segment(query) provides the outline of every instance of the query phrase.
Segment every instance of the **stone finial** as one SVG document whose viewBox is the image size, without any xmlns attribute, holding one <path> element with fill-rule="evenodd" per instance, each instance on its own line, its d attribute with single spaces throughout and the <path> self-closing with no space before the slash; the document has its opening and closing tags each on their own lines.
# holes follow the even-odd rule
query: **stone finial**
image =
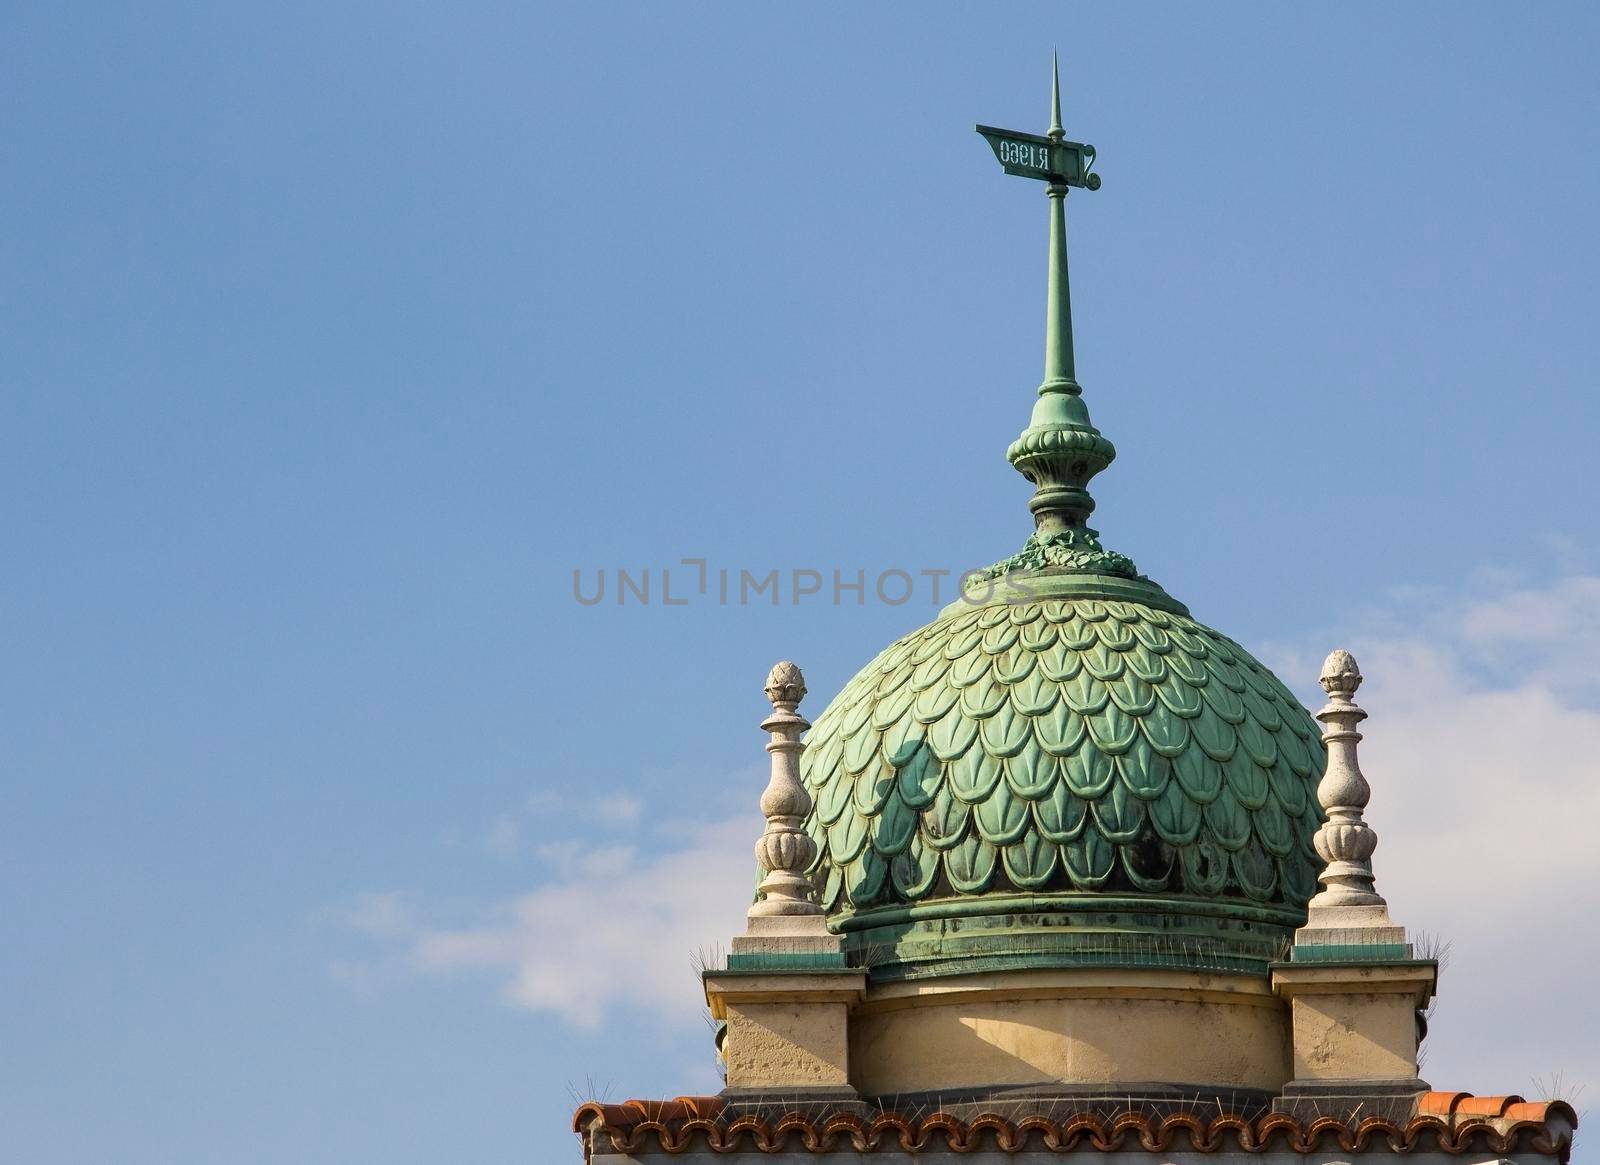
<svg viewBox="0 0 1600 1165">
<path fill-rule="evenodd" d="M 1354 658 L 1346 650 L 1336 650 L 1326 657 L 1319 680 L 1330 702 L 1315 714 L 1323 726 L 1323 739 L 1327 748 L 1327 765 L 1316 795 L 1328 818 L 1312 839 L 1317 852 L 1327 864 L 1318 878 L 1325 888 L 1310 900 L 1310 907 L 1385 907 L 1385 900 L 1376 893 L 1370 859 L 1377 845 L 1377 834 L 1365 823 L 1363 811 L 1369 800 L 1371 789 L 1359 769 L 1356 746 L 1363 736 L 1355 728 L 1368 714 L 1352 700 L 1363 678 Z"/>
<path fill-rule="evenodd" d="M 1353 656 L 1347 650 L 1339 649 L 1329 654 L 1324 663 L 1320 674 L 1319 683 L 1330 696 L 1338 696 L 1348 700 L 1360 686 L 1363 677 Z"/>
<path fill-rule="evenodd" d="M 792 661 L 779 661 L 769 672 L 764 689 L 765 694 L 775 707 L 787 706 L 787 710 L 792 712 L 807 692 L 802 672 Z"/>
<path fill-rule="evenodd" d="M 811 724 L 795 711 L 806 690 L 801 670 L 793 663 L 785 660 L 771 668 L 764 690 L 775 710 L 760 726 L 771 734 L 766 748 L 771 756 L 771 779 L 760 800 L 760 808 L 768 823 L 754 850 L 764 875 L 757 892 L 757 900 L 748 911 L 749 917 L 792 916 L 819 916 L 823 913 L 806 872 L 817 855 L 817 847 L 802 825 L 813 804 L 799 777 L 799 755 L 805 746 L 799 737 Z"/>
</svg>

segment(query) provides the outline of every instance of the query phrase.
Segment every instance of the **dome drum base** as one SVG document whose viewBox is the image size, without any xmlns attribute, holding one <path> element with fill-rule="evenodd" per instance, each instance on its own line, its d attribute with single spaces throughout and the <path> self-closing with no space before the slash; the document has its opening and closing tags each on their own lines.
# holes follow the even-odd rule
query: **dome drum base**
<svg viewBox="0 0 1600 1165">
<path fill-rule="evenodd" d="M 1099 894 L 1008 895 L 991 893 L 980 898 L 948 899 L 841 915 L 831 925 L 845 935 L 846 960 L 869 971 L 873 983 L 908 981 L 971 973 L 1055 968 L 1171 968 L 1219 974 L 1265 976 L 1271 963 L 1282 959 L 1304 914 L 1296 910 L 1169 896 L 1115 896 Z"/>
<path fill-rule="evenodd" d="M 982 971 L 891 983 L 869 982 L 864 1000 L 850 1016 L 850 1081 L 865 1097 L 930 1092 L 959 1094 L 1023 1089 L 1104 1091 L 1161 1089 L 1175 1093 L 1247 1091 L 1275 1094 L 1291 1076 L 1289 1011 L 1264 976 L 1223 974 L 1182 968 L 1097 966 L 1072 968 Z"/>
</svg>

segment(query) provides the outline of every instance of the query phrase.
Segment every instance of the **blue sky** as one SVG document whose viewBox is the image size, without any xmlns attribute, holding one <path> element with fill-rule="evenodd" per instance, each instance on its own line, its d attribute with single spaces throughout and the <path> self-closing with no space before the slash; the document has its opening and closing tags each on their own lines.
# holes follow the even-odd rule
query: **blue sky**
<svg viewBox="0 0 1600 1165">
<path fill-rule="evenodd" d="M 784 656 L 806 667 L 813 712 L 883 645 L 935 613 L 925 588 L 909 602 L 576 603 L 572 574 L 670 568 L 687 556 L 736 571 L 965 569 L 1012 553 L 1027 534 L 1026 486 L 1003 461 L 1040 377 L 1046 208 L 1037 187 L 1002 176 L 972 123 L 1045 128 L 1049 51 L 1062 50 L 1067 132 L 1099 146 L 1104 188 L 1069 200 L 1079 379 L 1120 459 L 1095 483 L 1104 538 L 1305 691 L 1328 647 L 1366 644 L 1378 871 L 1401 920 L 1454 942 L 1425 1074 L 1439 1087 L 1529 1092 L 1533 1075 L 1600 1081 L 1583 973 L 1597 940 L 1571 927 L 1592 902 L 1600 612 L 1594 500 L 1600 169 L 1600 17 L 1580 4 L 1233 7 L 512 5 L 10 5 L 0 22 L 0 510 L 6 536 L 0 792 L 0 1145 L 17 1161 L 294 1162 L 572 1160 L 571 1093 L 668 1094 L 716 1087 L 689 954 L 738 924 L 762 768 L 760 680 Z"/>
</svg>

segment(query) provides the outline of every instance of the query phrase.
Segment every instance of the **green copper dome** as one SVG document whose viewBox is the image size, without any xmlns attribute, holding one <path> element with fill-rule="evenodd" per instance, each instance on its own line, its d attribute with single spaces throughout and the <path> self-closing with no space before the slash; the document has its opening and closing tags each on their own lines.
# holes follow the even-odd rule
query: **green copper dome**
<svg viewBox="0 0 1600 1165">
<path fill-rule="evenodd" d="M 814 803 L 805 823 L 819 851 L 811 872 L 831 924 L 878 979 L 994 969 L 1115 963 L 1257 973 L 1279 956 L 1317 887 L 1312 837 L 1322 820 L 1314 792 L 1325 758 L 1317 725 L 1277 678 L 1234 641 L 1197 621 L 1125 556 L 1105 549 L 1086 521 L 1094 508 L 1087 482 L 1115 459 L 1115 447 L 1091 423 L 1073 361 L 1064 206 L 1068 188 L 1099 189 L 1094 147 L 1064 140 L 1055 88 L 1051 131 L 1045 138 L 979 126 L 1007 172 L 1046 181 L 1051 213 L 1045 371 L 1029 425 L 1006 453 L 1031 485 L 1035 529 L 1020 552 L 988 568 L 935 622 L 893 643 L 855 677 L 815 721 L 800 768 Z"/>
<path fill-rule="evenodd" d="M 935 622 L 893 643 L 851 681 L 815 722 L 801 768 L 815 805 L 807 824 L 820 852 L 812 874 L 835 927 L 854 937 L 869 961 L 901 974 L 940 973 L 978 960 L 981 967 L 1123 961 L 1247 970 L 1273 959 L 1316 888 L 1317 863 L 1309 840 L 1321 821 L 1313 790 L 1324 761 L 1317 725 L 1281 683 L 1237 643 L 1190 618 L 1185 608 L 1149 583 L 1068 573 L 1029 577 L 1038 598 L 976 607 L 958 601 Z"/>
</svg>

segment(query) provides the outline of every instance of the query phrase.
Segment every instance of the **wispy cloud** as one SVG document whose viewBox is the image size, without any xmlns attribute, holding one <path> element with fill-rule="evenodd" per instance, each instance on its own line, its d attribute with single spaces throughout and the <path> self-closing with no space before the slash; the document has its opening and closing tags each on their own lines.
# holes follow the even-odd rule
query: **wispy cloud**
<svg viewBox="0 0 1600 1165">
<path fill-rule="evenodd" d="M 518 819 L 508 814 L 500 814 L 492 819 L 484 834 L 484 848 L 495 857 L 510 858 L 516 856 L 523 847 L 522 825 Z"/>
<path fill-rule="evenodd" d="M 578 794 L 556 789 L 540 789 L 529 795 L 521 805 L 495 815 L 479 830 L 466 832 L 469 837 L 476 833 L 477 843 L 485 853 L 503 861 L 521 860 L 530 853 L 547 858 L 560 855 L 548 845 L 530 844 L 530 838 L 548 834 L 548 821 L 574 822 L 582 820 L 603 831 L 618 833 L 634 831 L 643 818 L 644 805 L 640 799 L 625 792 L 586 792 Z M 452 837 L 460 838 L 459 830 L 452 830 Z"/>
<path fill-rule="evenodd" d="M 642 802 L 636 798 L 622 794 L 615 794 L 597 798 L 592 804 L 592 812 L 595 819 L 603 823 L 615 826 L 632 826 L 639 822 L 642 812 Z"/>
<path fill-rule="evenodd" d="M 1600 578 L 1577 575 L 1544 588 L 1514 590 L 1495 599 L 1470 602 L 1461 613 L 1462 635 L 1483 655 L 1485 664 L 1555 690 L 1559 695 L 1594 703 L 1600 696 Z"/>
<path fill-rule="evenodd" d="M 418 924 L 411 898 L 408 894 L 397 891 L 362 894 L 345 909 L 339 912 L 344 921 L 355 930 L 377 938 L 391 938 L 411 933 Z"/>
<path fill-rule="evenodd" d="M 400 895 L 371 895 L 351 915 L 352 926 L 401 947 L 402 958 L 415 972 L 445 975 L 476 973 L 491 977 L 504 1001 L 519 1007 L 550 1012 L 579 1027 L 597 1027 L 612 1009 L 648 1011 L 668 1027 L 698 1025 L 702 1004 L 690 975 L 693 951 L 723 942 L 740 928 L 754 885 L 753 841 L 762 826 L 758 815 L 744 817 L 702 823 L 649 853 L 623 845 L 589 846 L 575 840 L 537 848 L 545 879 L 526 893 L 494 903 L 468 917 L 423 917 Z"/>
</svg>

